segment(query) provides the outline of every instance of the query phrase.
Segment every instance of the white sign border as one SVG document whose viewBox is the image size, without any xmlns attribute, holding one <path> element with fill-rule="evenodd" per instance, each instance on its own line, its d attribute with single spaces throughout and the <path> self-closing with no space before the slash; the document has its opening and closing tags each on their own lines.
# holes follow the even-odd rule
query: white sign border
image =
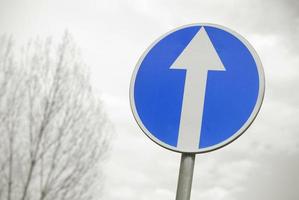
<svg viewBox="0 0 299 200">
<path fill-rule="evenodd" d="M 223 147 L 229 144 L 235 140 L 239 137 L 248 129 L 255 119 L 257 115 L 260 110 L 264 97 L 265 89 L 265 78 L 263 69 L 262 64 L 259 57 L 257 53 L 250 43 L 242 36 L 236 32 L 226 27 L 220 25 L 209 23 L 194 23 L 178 27 L 164 34 L 154 41 L 146 50 L 139 59 L 136 65 L 131 78 L 129 93 L 130 103 L 131 109 L 134 117 L 137 123 L 141 129 L 145 134 L 148 137 L 157 144 L 169 150 L 181 153 L 196 153 L 196 154 L 209 152 Z M 135 104 L 134 93 L 134 87 L 137 74 L 141 64 L 145 57 L 152 48 L 165 37 L 170 34 L 184 28 L 191 27 L 194 26 L 208 26 L 218 28 L 223 30 L 233 35 L 239 39 L 247 48 L 250 52 L 254 59 L 257 66 L 258 73 L 259 77 L 259 91 L 257 100 L 254 108 L 250 116 L 240 129 L 230 137 L 222 142 L 212 146 L 204 148 L 198 149 L 198 151 L 183 151 L 176 147 L 170 145 L 161 141 L 152 134 L 144 125 L 138 114 Z"/>
</svg>

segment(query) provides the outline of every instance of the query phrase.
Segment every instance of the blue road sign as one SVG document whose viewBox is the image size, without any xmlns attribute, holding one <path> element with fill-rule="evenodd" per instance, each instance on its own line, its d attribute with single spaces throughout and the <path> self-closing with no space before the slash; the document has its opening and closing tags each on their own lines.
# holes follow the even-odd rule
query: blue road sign
<svg viewBox="0 0 299 200">
<path fill-rule="evenodd" d="M 131 107 L 136 121 L 145 134 L 156 143 L 168 149 L 179 152 L 199 153 L 211 151 L 222 147 L 236 139 L 248 128 L 255 118 L 262 104 L 264 93 L 264 75 L 261 63 L 258 56 L 253 48 L 243 37 L 227 28 L 218 25 L 208 24 L 192 24 L 174 30 L 162 36 L 148 48 L 136 65 L 131 81 L 130 94 Z"/>
</svg>

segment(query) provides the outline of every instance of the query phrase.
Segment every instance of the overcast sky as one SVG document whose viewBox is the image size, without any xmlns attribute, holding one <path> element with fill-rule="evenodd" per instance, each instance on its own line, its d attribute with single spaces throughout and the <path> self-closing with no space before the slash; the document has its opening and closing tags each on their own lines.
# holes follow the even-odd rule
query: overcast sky
<svg viewBox="0 0 299 200">
<path fill-rule="evenodd" d="M 191 199 L 232 200 L 257 200 L 261 199 L 282 200 L 299 200 L 299 194 L 299 58 L 299 0 L 250 0 L 246 1 L 234 0 L 219 1 L 147 0 L 126 1 L 104 0 L 0 0 L 0 33 L 12 33 L 18 43 L 24 43 L 28 38 L 52 36 L 59 38 L 67 28 L 81 48 L 84 60 L 91 67 L 93 83 L 104 100 L 106 109 L 116 130 L 109 159 L 105 167 L 105 190 L 103 196 L 105 200 L 173 200 L 175 197 L 180 155 L 161 148 L 148 139 L 138 127 L 131 113 L 129 103 L 129 85 L 132 72 L 141 54 L 153 41 L 166 32 L 184 24 L 205 22 L 223 25 L 236 31 L 242 35 L 254 46 L 262 61 L 266 78 L 266 94 L 262 108 L 257 118 L 248 131 L 232 144 L 212 153 L 197 155 Z"/>
</svg>

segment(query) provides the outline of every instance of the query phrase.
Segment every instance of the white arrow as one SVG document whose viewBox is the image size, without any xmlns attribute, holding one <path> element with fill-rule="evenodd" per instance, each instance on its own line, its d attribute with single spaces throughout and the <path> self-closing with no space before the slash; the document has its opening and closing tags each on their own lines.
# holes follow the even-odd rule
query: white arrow
<svg viewBox="0 0 299 200">
<path fill-rule="evenodd" d="M 203 26 L 202 27 L 175 61 L 169 69 L 182 69 L 186 70 L 186 74 L 182 107 L 180 122 L 178 141 L 177 147 L 185 151 L 194 151 L 199 148 L 200 136 L 204 103 L 206 86 L 207 78 L 209 70 L 226 71 L 210 39 Z"/>
</svg>

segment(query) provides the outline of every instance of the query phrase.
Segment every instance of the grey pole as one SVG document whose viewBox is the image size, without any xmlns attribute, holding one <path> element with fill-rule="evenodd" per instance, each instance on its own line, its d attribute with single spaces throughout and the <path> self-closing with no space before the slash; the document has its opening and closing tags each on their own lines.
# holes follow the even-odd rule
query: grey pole
<svg viewBox="0 0 299 200">
<path fill-rule="evenodd" d="M 179 175 L 177 188 L 176 199 L 177 200 L 190 200 L 191 189 L 192 185 L 193 173 L 195 161 L 195 155 L 197 154 L 183 153 L 182 153 L 180 165 Z"/>
</svg>

